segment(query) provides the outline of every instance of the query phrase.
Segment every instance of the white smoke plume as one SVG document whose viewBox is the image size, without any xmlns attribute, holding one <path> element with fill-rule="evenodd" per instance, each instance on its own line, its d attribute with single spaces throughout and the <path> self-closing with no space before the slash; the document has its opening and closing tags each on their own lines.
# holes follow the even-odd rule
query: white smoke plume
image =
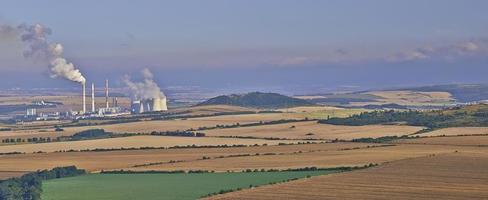
<svg viewBox="0 0 488 200">
<path fill-rule="evenodd" d="M 141 73 L 144 79 L 142 82 L 134 82 L 131 80 L 129 75 L 125 75 L 123 79 L 123 81 L 127 86 L 130 90 L 133 98 L 136 99 L 145 99 L 156 98 L 154 99 L 161 98 L 165 98 L 165 95 L 157 84 L 153 79 L 153 75 L 150 71 L 150 70 L 146 68 L 141 71 Z"/>
<path fill-rule="evenodd" d="M 47 36 L 51 35 L 52 30 L 40 24 L 30 25 L 23 24 L 16 27 L 5 25 L 0 25 L 0 35 L 6 36 L 14 34 L 20 37 L 21 41 L 25 43 L 27 47 L 24 51 L 24 57 L 38 60 L 47 61 L 50 67 L 51 76 L 52 78 L 61 77 L 73 81 L 81 83 L 85 83 L 86 79 L 79 70 L 73 64 L 69 62 L 62 56 L 63 52 L 63 46 L 58 43 L 52 43 L 47 40 Z"/>
</svg>

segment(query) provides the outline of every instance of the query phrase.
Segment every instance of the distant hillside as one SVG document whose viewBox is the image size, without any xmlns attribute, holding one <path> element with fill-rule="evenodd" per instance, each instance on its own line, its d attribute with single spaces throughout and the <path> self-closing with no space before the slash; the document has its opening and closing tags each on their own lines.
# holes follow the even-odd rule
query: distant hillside
<svg viewBox="0 0 488 200">
<path fill-rule="evenodd" d="M 411 110 L 407 111 L 394 111 L 394 110 L 366 112 L 348 117 L 349 118 L 332 118 L 325 120 L 320 120 L 319 123 L 322 123 L 338 125 L 358 125 L 385 124 L 403 122 L 409 125 L 418 126 L 424 126 L 430 128 L 460 127 L 467 126 L 481 126 L 485 127 L 488 126 L 488 104 L 476 104 L 474 105 L 470 105 L 450 108 L 441 110 L 429 111 L 423 111 L 425 112 Z"/>
<path fill-rule="evenodd" d="M 290 107 L 305 106 L 314 105 L 314 104 L 306 100 L 295 98 L 290 97 L 283 95 L 275 93 L 271 93 L 251 92 L 253 93 L 241 94 L 223 95 L 212 98 L 197 105 L 230 105 L 246 107 L 263 108 L 285 108 Z"/>
<path fill-rule="evenodd" d="M 305 99 L 313 103 L 336 106 L 355 107 L 374 108 L 369 105 L 377 106 L 397 104 L 403 106 L 409 106 L 409 108 L 428 107 L 443 107 L 447 105 L 451 105 L 457 102 L 461 103 L 476 102 L 488 100 L 488 84 L 452 84 L 450 85 L 439 85 L 401 88 L 378 90 L 371 90 L 346 93 L 315 94 L 311 95 L 298 96 L 298 98 Z"/>
<path fill-rule="evenodd" d="M 437 91 L 450 93 L 457 101 L 462 102 L 471 102 L 475 101 L 488 100 L 488 84 L 452 84 L 450 85 L 445 85 L 427 86 L 411 88 L 407 88 L 407 90 L 417 91 L 422 92 L 437 92 Z"/>
</svg>

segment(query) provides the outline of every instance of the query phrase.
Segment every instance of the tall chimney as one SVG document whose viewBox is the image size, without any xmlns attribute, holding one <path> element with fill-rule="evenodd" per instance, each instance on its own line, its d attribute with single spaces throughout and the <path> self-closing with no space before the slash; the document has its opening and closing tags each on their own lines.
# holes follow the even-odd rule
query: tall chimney
<svg viewBox="0 0 488 200">
<path fill-rule="evenodd" d="M 105 88 L 106 104 L 106 108 L 109 108 L 109 86 L 108 79 L 106 79 L 105 84 Z"/>
<path fill-rule="evenodd" d="M 84 81 L 82 84 L 82 113 L 86 113 L 86 84 Z"/>
<path fill-rule="evenodd" d="M 95 87 L 93 82 L 92 81 L 91 88 L 91 103 L 92 113 L 95 113 Z"/>
</svg>

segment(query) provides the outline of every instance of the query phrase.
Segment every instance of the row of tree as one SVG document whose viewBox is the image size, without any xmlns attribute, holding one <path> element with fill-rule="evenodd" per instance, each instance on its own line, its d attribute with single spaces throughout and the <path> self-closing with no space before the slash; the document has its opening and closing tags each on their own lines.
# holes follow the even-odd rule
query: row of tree
<svg viewBox="0 0 488 200">
<path fill-rule="evenodd" d="M 408 111 L 399 111 L 389 110 L 387 111 L 381 111 L 365 112 L 358 114 L 345 118 L 332 118 L 325 120 L 319 120 L 319 123 L 324 123 L 338 125 L 347 125 L 356 126 L 376 124 L 380 124 L 400 122 L 404 122 L 409 125 L 418 126 L 423 126 L 431 128 L 441 127 L 441 122 L 451 120 L 455 117 L 451 115 L 445 115 L 441 113 L 428 113 L 417 111 L 410 110 Z"/>
</svg>

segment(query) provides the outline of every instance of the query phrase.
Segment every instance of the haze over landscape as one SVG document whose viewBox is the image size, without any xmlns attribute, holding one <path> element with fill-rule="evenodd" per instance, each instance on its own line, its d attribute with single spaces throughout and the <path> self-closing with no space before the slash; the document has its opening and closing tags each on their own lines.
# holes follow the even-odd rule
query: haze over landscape
<svg viewBox="0 0 488 200">
<path fill-rule="evenodd" d="M 368 89 L 405 86 L 462 83 L 486 83 L 488 44 L 487 40 L 488 30 L 486 23 L 488 15 L 483 8 L 487 6 L 485 1 L 403 1 L 399 2 L 387 1 L 287 1 L 209 1 L 203 2 L 181 1 L 148 1 L 138 2 L 109 0 L 96 3 L 96 7 L 89 1 L 75 2 L 3 1 L 0 16 L 0 23 L 11 25 L 40 23 L 53 31 L 50 40 L 63 43 L 66 57 L 78 66 L 83 73 L 100 84 L 104 83 L 102 77 L 119 80 L 125 74 L 138 72 L 138 68 L 147 67 L 157 74 L 156 81 L 164 87 L 179 86 L 196 86 L 214 89 L 248 89 L 260 88 L 267 91 L 290 91 L 296 93 L 311 92 L 315 90 Z M 23 45 L 14 38 L 2 35 L 0 46 L 1 88 L 62 87 L 73 86 L 48 77 L 45 64 L 22 58 Z M 14 81 L 25 76 L 29 81 Z M 117 86 L 123 86 L 120 80 Z"/>
<path fill-rule="evenodd" d="M 231 0 L 180 0 L 26 1 L 0 0 L 0 200 L 134 200 L 248 199 L 252 200 L 291 199 L 305 200 L 326 199 L 408 200 L 413 199 L 488 199 L 488 9 L 488 1 L 424 0 Z"/>
</svg>

